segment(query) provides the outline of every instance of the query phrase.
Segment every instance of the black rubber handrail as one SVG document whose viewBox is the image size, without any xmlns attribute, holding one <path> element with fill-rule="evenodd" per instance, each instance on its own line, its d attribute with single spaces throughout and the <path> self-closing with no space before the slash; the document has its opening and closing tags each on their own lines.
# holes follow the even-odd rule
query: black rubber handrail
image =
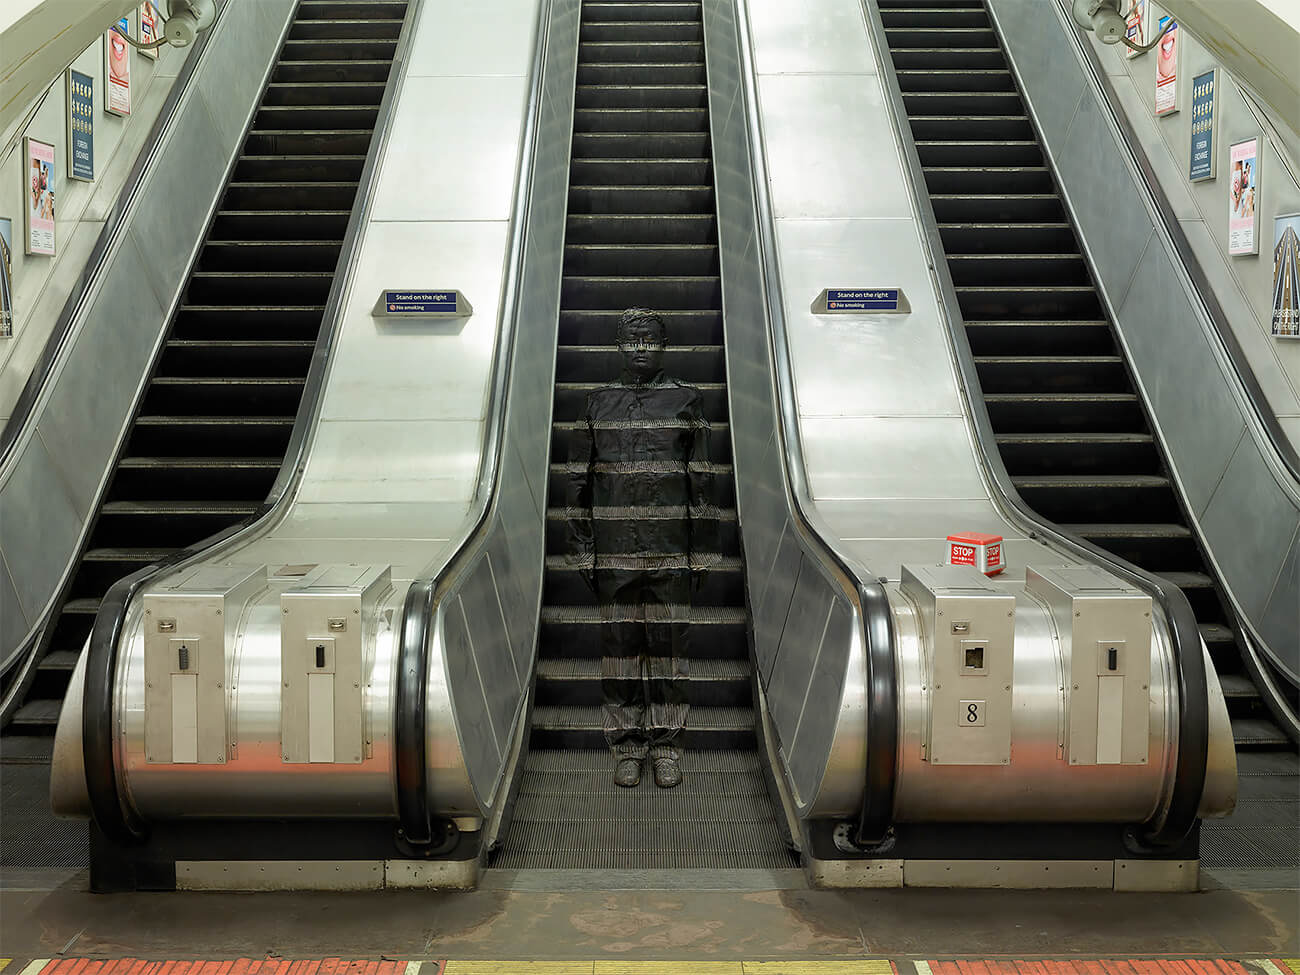
<svg viewBox="0 0 1300 975">
<path fill-rule="evenodd" d="M 875 52 L 892 126 L 904 160 L 904 173 L 923 229 L 922 242 L 928 253 L 938 291 L 938 305 L 953 344 L 964 398 L 974 429 L 977 447 L 1004 509 L 1025 527 L 1086 559 L 1152 596 L 1168 622 L 1172 654 L 1177 674 L 1179 711 L 1174 781 L 1168 804 L 1148 820 L 1128 828 L 1125 839 L 1136 852 L 1164 851 L 1180 847 L 1193 831 L 1208 769 L 1209 703 L 1206 671 L 1196 619 L 1184 592 L 1162 579 L 1045 519 L 1024 502 L 1010 478 L 999 451 L 961 314 L 955 312 L 959 304 L 910 126 L 904 129 L 907 114 L 879 9 L 872 0 L 861 0 Z M 1031 109 L 1031 120 L 1040 141 L 1042 137 Z M 1008 48 L 998 33 L 1003 51 Z M 1008 64 L 1016 71 L 1008 52 Z"/>
<path fill-rule="evenodd" d="M 862 586 L 860 590 L 866 638 L 867 678 L 867 758 L 864 796 L 854 842 L 861 847 L 879 846 L 888 839 L 892 825 L 897 776 L 899 741 L 899 701 L 896 665 L 896 636 L 892 611 L 883 585 L 876 583 Z"/>
<path fill-rule="evenodd" d="M 434 587 L 433 580 L 427 579 L 411 584 L 404 601 L 397 659 L 397 673 L 394 706 L 394 743 L 396 796 L 401 835 L 414 848 L 432 844 L 432 825 L 428 800 L 426 750 L 426 698 L 428 667 L 428 646 L 432 620 Z"/>
<path fill-rule="evenodd" d="M 189 562 L 220 545 L 253 530 L 274 517 L 290 495 L 289 489 L 304 467 L 307 436 L 323 400 L 325 371 L 343 321 L 343 307 L 349 275 L 343 271 L 353 267 L 359 252 L 361 231 L 368 219 L 369 204 L 378 172 L 378 159 L 395 113 L 396 92 L 405 72 L 407 54 L 424 0 L 408 0 L 406 13 L 377 117 L 322 318 L 322 324 L 292 433 L 279 474 L 266 499 L 250 516 L 113 584 L 97 613 L 88 647 L 87 675 L 83 700 L 83 742 L 87 785 L 93 818 L 105 835 L 121 837 L 123 842 L 139 842 L 148 831 L 133 811 L 124 811 L 117 788 L 115 743 L 112 731 L 114 708 L 114 676 L 117 670 L 118 646 L 126 613 L 134 597 L 157 576 Z M 285 22 L 280 38 L 265 71 L 262 84 L 224 178 L 228 184 L 270 78 L 297 13 L 297 5 Z"/>
<path fill-rule="evenodd" d="M 148 837 L 148 827 L 135 811 L 122 801 L 117 777 L 115 711 L 112 705 L 118 665 L 118 648 L 129 604 L 144 583 L 156 569 L 148 565 L 111 586 L 94 621 L 88 647 L 82 713 L 82 741 L 85 778 L 93 821 L 108 839 L 122 846 L 136 845 Z"/>
</svg>

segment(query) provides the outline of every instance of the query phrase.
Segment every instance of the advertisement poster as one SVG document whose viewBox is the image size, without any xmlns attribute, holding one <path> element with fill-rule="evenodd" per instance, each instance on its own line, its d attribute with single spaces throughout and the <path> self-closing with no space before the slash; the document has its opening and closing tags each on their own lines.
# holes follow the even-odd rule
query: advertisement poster
<svg viewBox="0 0 1300 975">
<path fill-rule="evenodd" d="M 14 320 L 12 274 L 12 220 L 8 218 L 0 218 L 0 338 L 11 338 L 13 334 Z"/>
<path fill-rule="evenodd" d="M 1231 178 L 1230 182 L 1229 243 L 1229 254 L 1234 256 L 1258 254 L 1257 214 L 1257 197 L 1259 190 L 1259 139 L 1255 138 L 1231 145 L 1230 150 Z"/>
<path fill-rule="evenodd" d="M 24 139 L 25 177 L 25 219 L 26 241 L 25 250 L 26 254 L 54 256 L 55 252 L 55 207 L 54 172 L 55 146 L 27 137 Z"/>
<path fill-rule="evenodd" d="M 105 40 L 105 79 L 105 111 L 110 114 L 127 117 L 131 113 L 130 62 L 130 47 L 124 37 L 118 31 L 129 33 L 129 18 L 123 17 L 117 23 L 117 29 L 108 30 Z"/>
<path fill-rule="evenodd" d="M 1179 30 L 1177 22 L 1171 23 L 1172 17 L 1160 17 L 1158 27 L 1159 31 L 1164 32 L 1157 48 L 1155 109 L 1157 117 L 1177 113 L 1177 82 L 1179 55 Z"/>
<path fill-rule="evenodd" d="M 151 0 L 144 0 L 139 9 L 139 41 L 143 44 L 150 44 L 158 40 L 158 12 Z M 141 50 L 140 54 L 145 57 L 156 60 L 159 56 L 159 49 Z"/>
<path fill-rule="evenodd" d="M 1189 180 L 1197 181 L 1214 179 L 1216 174 L 1214 133 L 1217 84 L 1217 74 L 1215 68 L 1192 78 Z"/>
<path fill-rule="evenodd" d="M 94 114 L 93 77 L 69 68 L 67 76 L 68 126 L 67 144 L 68 148 L 68 176 L 73 179 L 88 181 L 94 180 L 93 122 Z"/>
<path fill-rule="evenodd" d="M 1150 27 L 1151 13 L 1151 5 L 1150 0 L 1136 0 L 1131 11 L 1126 15 L 1126 39 L 1135 44 L 1141 46 L 1149 42 L 1151 35 Z M 1143 52 L 1134 50 L 1126 47 L 1126 55 L 1130 59 L 1140 56 Z"/>
<path fill-rule="evenodd" d="M 1300 339 L 1300 214 L 1276 216 L 1274 240 L 1273 302 L 1271 333 L 1274 337 Z"/>
</svg>

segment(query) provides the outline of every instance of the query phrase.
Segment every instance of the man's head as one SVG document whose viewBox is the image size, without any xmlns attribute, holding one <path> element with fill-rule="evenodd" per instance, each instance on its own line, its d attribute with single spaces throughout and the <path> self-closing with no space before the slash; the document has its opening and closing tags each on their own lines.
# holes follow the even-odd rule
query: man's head
<svg viewBox="0 0 1300 975">
<path fill-rule="evenodd" d="M 617 329 L 617 341 L 626 372 L 637 382 L 647 382 L 661 371 L 666 339 L 666 330 L 663 322 L 657 313 L 647 308 L 632 307 L 626 310 L 620 318 Z"/>
</svg>

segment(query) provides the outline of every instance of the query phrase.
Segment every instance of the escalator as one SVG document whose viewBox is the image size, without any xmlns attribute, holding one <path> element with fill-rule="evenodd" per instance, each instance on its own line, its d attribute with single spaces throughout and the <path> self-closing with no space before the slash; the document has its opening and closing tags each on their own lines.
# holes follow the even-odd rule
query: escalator
<svg viewBox="0 0 1300 975">
<path fill-rule="evenodd" d="M 780 832 L 756 746 L 745 600 L 731 465 L 720 284 L 701 3 L 674 2 L 585 2 L 582 7 L 555 389 L 544 589 L 538 667 L 529 744 L 512 824 L 494 867 L 531 869 L 781 868 L 795 865 Z M 673 790 L 657 790 L 648 772 L 637 789 L 620 789 L 611 782 L 613 763 L 601 726 L 601 613 L 569 559 L 564 502 L 569 443 L 578 429 L 588 394 L 620 375 L 615 329 L 621 310 L 634 305 L 659 309 L 668 327 L 665 373 L 700 387 L 709 424 L 719 507 L 723 508 L 722 564 L 712 569 L 691 607 L 690 709 L 683 760 L 684 783 Z M 616 617 L 618 626 L 637 626 L 630 611 Z"/>
<path fill-rule="evenodd" d="M 9 690 L 15 703 L 4 731 L 4 760 L 47 761 L 65 690 L 103 598 L 114 581 L 192 545 L 256 513 L 282 466 L 406 10 L 406 0 L 301 0 L 142 395 L 84 547 L 33 663 Z"/>
<path fill-rule="evenodd" d="M 1240 639 L 1219 582 L 1192 532 L 1163 453 L 1097 291 L 1038 137 L 982 0 L 876 0 L 999 451 L 1020 497 L 1043 517 L 1180 587 L 1189 599 L 1227 698 L 1242 780 L 1242 810 L 1253 801 L 1295 800 L 1296 766 L 1292 744 L 1270 716 L 1244 662 Z M 1285 848 L 1265 827 L 1225 858 L 1223 866 L 1296 865 L 1293 839 Z"/>
</svg>

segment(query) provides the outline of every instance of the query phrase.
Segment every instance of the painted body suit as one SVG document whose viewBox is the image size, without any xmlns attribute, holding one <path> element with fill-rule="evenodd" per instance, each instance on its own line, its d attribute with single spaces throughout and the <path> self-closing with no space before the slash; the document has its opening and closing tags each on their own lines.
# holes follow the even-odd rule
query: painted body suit
<svg viewBox="0 0 1300 975">
<path fill-rule="evenodd" d="M 568 471 L 571 554 L 598 595 L 602 613 L 602 679 L 604 732 L 618 758 L 677 757 L 689 706 L 686 689 L 692 574 L 697 580 L 718 558 L 718 512 L 713 502 L 713 468 L 709 458 L 709 427 L 702 414 L 700 392 L 694 386 L 668 378 L 661 371 L 642 384 L 625 371 L 621 382 L 600 388 L 589 396 L 583 425 L 575 437 Z"/>
</svg>

